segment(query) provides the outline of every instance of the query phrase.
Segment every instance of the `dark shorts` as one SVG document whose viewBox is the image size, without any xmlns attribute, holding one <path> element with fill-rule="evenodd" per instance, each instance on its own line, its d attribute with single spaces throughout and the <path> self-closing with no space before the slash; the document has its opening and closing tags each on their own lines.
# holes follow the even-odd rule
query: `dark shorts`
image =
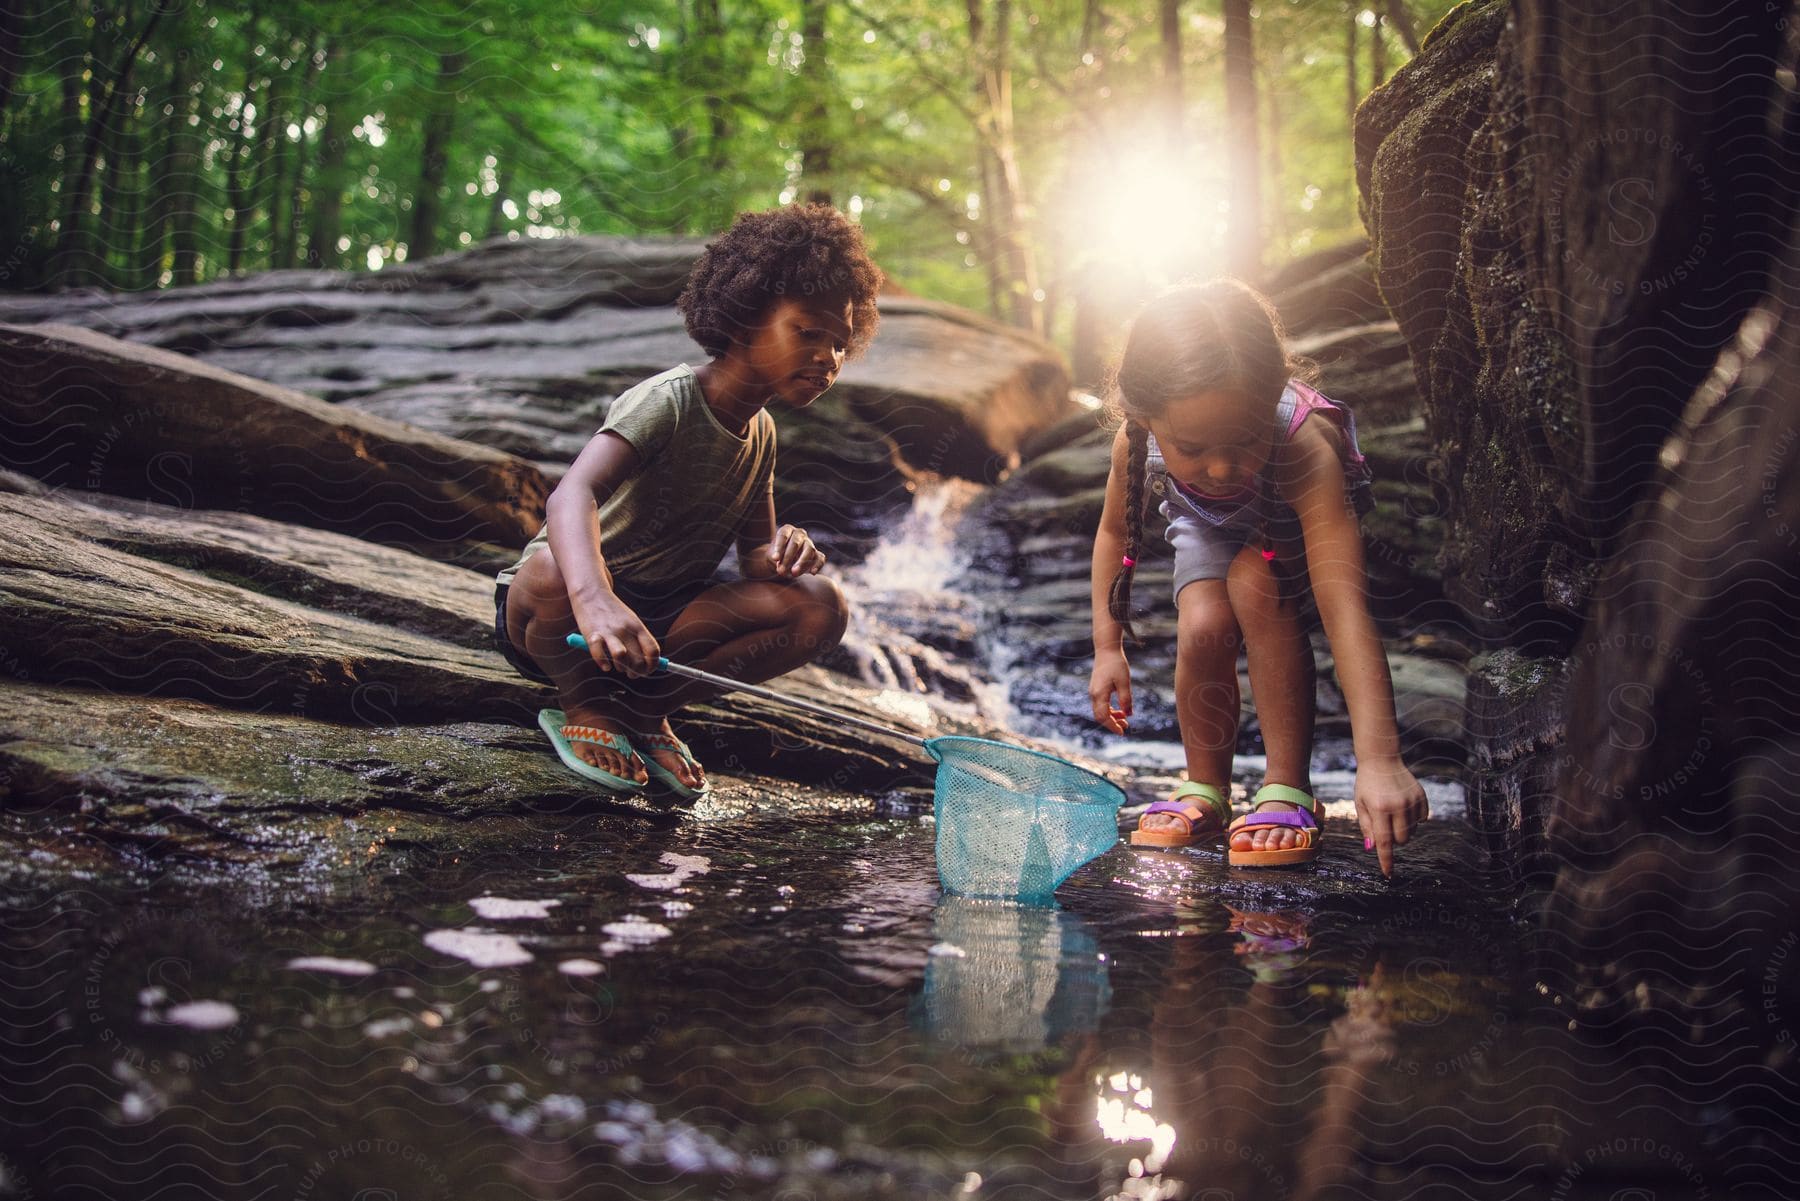
<svg viewBox="0 0 1800 1201">
<path fill-rule="evenodd" d="M 710 580 L 639 591 L 614 585 L 615 593 L 642 621 L 653 637 L 661 642 L 682 612 L 701 594 L 720 581 Z M 510 584 L 498 583 L 496 589 L 495 645 L 498 651 L 520 674 L 534 681 L 555 687 L 554 681 L 529 657 L 511 643 L 506 624 L 506 605 Z"/>
</svg>

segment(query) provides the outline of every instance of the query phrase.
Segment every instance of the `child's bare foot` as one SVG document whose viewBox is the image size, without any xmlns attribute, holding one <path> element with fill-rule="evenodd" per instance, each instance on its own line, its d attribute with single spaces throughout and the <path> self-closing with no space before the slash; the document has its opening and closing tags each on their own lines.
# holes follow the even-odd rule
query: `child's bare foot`
<svg viewBox="0 0 1800 1201">
<path fill-rule="evenodd" d="M 1182 815 L 1172 812 L 1146 813 L 1140 817 L 1138 829 L 1142 831 L 1162 833 L 1178 833 L 1188 831 L 1189 827 L 1184 823 Z M 1224 824 L 1214 819 L 1202 816 L 1194 822 L 1192 833 L 1199 834 L 1215 832 Z M 1202 807 L 1202 814 L 1208 812 Z"/>
<path fill-rule="evenodd" d="M 642 754 L 648 756 L 666 783 L 696 793 L 707 790 L 706 771 L 693 756 L 690 749 L 674 733 L 668 721 L 665 717 L 654 725 L 640 725 L 630 731 L 630 736 Z"/>
<path fill-rule="evenodd" d="M 1231 834 L 1230 848 L 1237 851 L 1287 850 L 1301 845 L 1305 838 L 1297 828 L 1281 826 L 1240 829 Z M 1297 811 L 1301 806 L 1281 801 L 1265 800 L 1260 808 L 1267 810 Z"/>
<path fill-rule="evenodd" d="M 571 741 L 570 748 L 573 753 L 586 762 L 614 775 L 640 783 L 648 781 L 648 773 L 639 752 L 628 756 L 609 746 L 589 741 Z M 627 725 L 605 708 L 588 705 L 568 707 L 564 712 L 568 726 L 588 726 L 629 740 L 634 736 Z"/>
</svg>

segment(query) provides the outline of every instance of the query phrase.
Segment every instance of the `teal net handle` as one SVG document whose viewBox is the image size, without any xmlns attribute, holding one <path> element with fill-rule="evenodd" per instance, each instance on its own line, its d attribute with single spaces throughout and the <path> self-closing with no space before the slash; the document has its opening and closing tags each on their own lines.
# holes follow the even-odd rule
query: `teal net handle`
<svg viewBox="0 0 1800 1201">
<path fill-rule="evenodd" d="M 665 657 L 659 657 L 657 664 L 658 669 L 713 685 L 728 691 L 744 692 L 764 699 L 908 742 L 927 749 L 929 743 L 923 737 L 867 720 L 839 709 L 742 682 L 671 661 Z M 587 650 L 588 643 L 579 632 L 569 634 L 566 639 L 569 646 Z"/>
</svg>

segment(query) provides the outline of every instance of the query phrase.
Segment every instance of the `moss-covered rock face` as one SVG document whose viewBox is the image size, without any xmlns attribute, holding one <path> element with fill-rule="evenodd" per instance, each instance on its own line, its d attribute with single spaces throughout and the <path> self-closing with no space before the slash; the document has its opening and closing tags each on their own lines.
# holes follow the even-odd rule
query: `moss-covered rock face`
<svg viewBox="0 0 1800 1201">
<path fill-rule="evenodd" d="M 1695 1038 L 1769 1041 L 1800 1007 L 1800 987 L 1783 965 L 1800 905 L 1787 862 L 1800 671 L 1791 630 L 1800 537 L 1800 328 L 1800 226 L 1794 204 L 1800 170 L 1794 4 L 1717 4 L 1704 21 L 1684 20 L 1679 6 L 1594 0 L 1519 0 L 1460 8 L 1358 116 L 1358 170 L 1381 288 L 1410 347 L 1449 498 L 1444 548 L 1447 586 L 1500 651 L 1475 672 L 1470 689 L 1477 821 L 1530 850 L 1547 850 L 1557 876 L 1546 918 L 1550 963 L 1579 1009 L 1597 1021 L 1634 1012 L 1677 1014 L 1676 1029 Z M 1747 1011 L 1745 973 L 1764 978 L 1762 1030 Z"/>
<path fill-rule="evenodd" d="M 1363 105 L 1357 120 L 1358 174 L 1381 287 L 1411 349 L 1450 498 L 1444 548 L 1445 579 L 1482 633 L 1494 641 L 1552 651 L 1571 647 L 1600 563 L 1615 552 L 1624 523 L 1684 402 L 1754 300 L 1766 271 L 1782 200 L 1767 178 L 1774 151 L 1765 120 L 1780 6 L 1743 2 L 1697 33 L 1670 6 L 1478 2 L 1455 11 L 1432 35 L 1423 53 Z"/>
<path fill-rule="evenodd" d="M 1382 292 L 1410 347 L 1447 500 L 1442 561 L 1446 589 L 1482 634 L 1498 642 L 1525 633 L 1552 645 L 1567 637 L 1569 618 L 1546 621 L 1543 580 L 1550 547 L 1567 536 L 1561 516 L 1568 465 L 1578 454 L 1568 411 L 1575 401 L 1566 357 L 1530 296 L 1516 219 L 1521 209 L 1515 180 L 1501 168 L 1505 151 L 1496 133 L 1496 48 L 1506 25 L 1507 4 L 1498 0 L 1459 8 L 1433 32 L 1420 56 L 1362 105 L 1357 118 L 1358 177 Z"/>
</svg>

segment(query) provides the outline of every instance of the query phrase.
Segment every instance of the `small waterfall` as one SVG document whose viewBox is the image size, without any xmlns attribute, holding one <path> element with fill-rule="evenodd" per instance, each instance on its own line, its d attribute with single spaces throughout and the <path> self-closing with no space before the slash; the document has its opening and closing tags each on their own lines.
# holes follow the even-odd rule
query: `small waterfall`
<svg viewBox="0 0 1800 1201">
<path fill-rule="evenodd" d="M 857 673 L 869 686 L 882 690 L 877 702 L 912 720 L 928 725 L 935 702 L 1005 725 L 1010 715 L 1004 690 L 987 677 L 980 637 L 981 611 L 965 586 L 971 555 L 959 532 L 968 509 L 986 491 L 980 484 L 958 480 L 922 481 L 906 514 L 884 533 L 867 559 L 843 571 L 842 580 L 852 600 L 851 622 L 834 666 Z"/>
<path fill-rule="evenodd" d="M 982 492 L 981 486 L 966 481 L 938 480 L 921 483 L 905 516 L 883 535 L 868 558 L 846 575 L 853 575 L 860 587 L 872 593 L 935 593 L 952 589 L 968 567 L 968 554 L 957 545 L 956 530 L 969 504 Z"/>
</svg>

